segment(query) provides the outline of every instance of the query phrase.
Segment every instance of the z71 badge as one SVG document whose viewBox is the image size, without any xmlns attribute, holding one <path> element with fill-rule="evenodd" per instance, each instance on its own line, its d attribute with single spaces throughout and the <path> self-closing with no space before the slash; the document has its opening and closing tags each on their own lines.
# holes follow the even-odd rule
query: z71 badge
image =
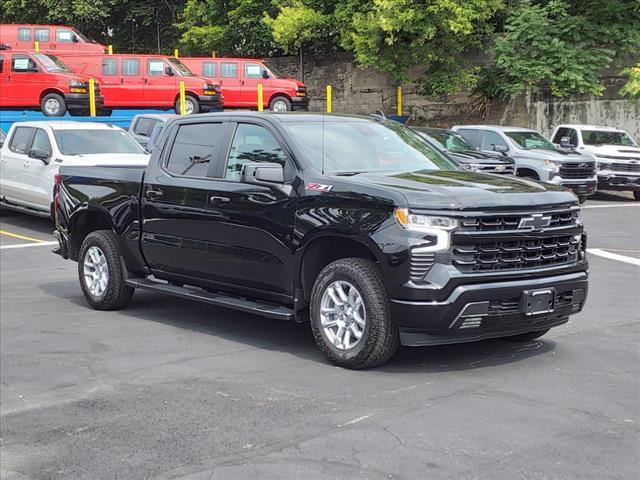
<svg viewBox="0 0 640 480">
<path fill-rule="evenodd" d="M 328 185 L 316 183 L 308 183 L 306 187 L 307 190 L 314 190 L 318 191 L 327 192 L 331 191 L 333 187 L 333 185 Z"/>
</svg>

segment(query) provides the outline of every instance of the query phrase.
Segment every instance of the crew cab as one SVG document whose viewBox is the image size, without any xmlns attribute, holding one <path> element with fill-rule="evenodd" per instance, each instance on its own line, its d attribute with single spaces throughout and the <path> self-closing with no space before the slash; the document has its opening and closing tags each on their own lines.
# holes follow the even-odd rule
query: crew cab
<svg viewBox="0 0 640 480">
<path fill-rule="evenodd" d="M 76 30 L 70 27 L 62 25 L 11 24 L 0 24 L 0 43 L 12 49 L 17 49 L 31 51 L 35 50 L 35 45 L 38 41 L 39 51 L 51 53 L 69 52 L 80 53 L 107 53 L 107 46 L 92 41 Z"/>
<path fill-rule="evenodd" d="M 146 166 L 149 157 L 127 132 L 118 127 L 100 123 L 64 121 L 14 122 L 0 151 L 0 206 L 39 216 L 53 218 L 53 189 L 55 176 L 63 165 L 87 166 L 92 165 Z"/>
<path fill-rule="evenodd" d="M 554 145 L 534 130 L 505 126 L 461 125 L 451 128 L 474 146 L 486 152 L 500 152 L 513 158 L 516 165 L 517 175 L 563 186 L 573 191 L 582 203 L 591 195 L 595 193 L 597 187 L 596 162 L 592 155 L 582 154 L 572 149 L 556 149 Z"/>
<path fill-rule="evenodd" d="M 137 287 L 283 320 L 310 321 L 315 341 L 330 360 L 344 367 L 363 368 L 381 364 L 392 356 L 399 344 L 414 346 L 467 342 L 499 337 L 521 342 L 539 337 L 583 308 L 588 290 L 586 244 L 577 198 L 563 187 L 507 176 L 463 171 L 412 129 L 395 122 L 366 117 L 337 115 L 229 112 L 196 116 L 183 116 L 167 121 L 147 168 L 62 167 L 56 188 L 56 232 L 61 256 L 78 262 L 79 283 L 89 306 L 105 311 L 128 305 Z"/>
<path fill-rule="evenodd" d="M 515 175 L 515 163 L 513 159 L 496 152 L 484 152 L 474 147 L 463 138 L 462 136 L 451 130 L 439 128 L 419 127 L 412 128 L 432 142 L 438 148 L 445 153 L 463 169 L 484 173 L 506 174 Z"/>
<path fill-rule="evenodd" d="M 558 125 L 551 136 L 552 142 L 559 146 L 575 147 L 578 151 L 590 154 L 597 158 L 597 168 L 598 190 L 607 190 L 632 191 L 635 199 L 640 201 L 640 148 L 635 140 L 625 130 L 611 127 L 590 125 Z"/>
<path fill-rule="evenodd" d="M 257 108 L 258 100 L 258 84 L 263 85 L 263 108 L 278 112 L 282 112 L 294 110 L 307 110 L 309 104 L 305 84 L 293 78 L 284 78 L 278 75 L 265 64 L 263 60 L 246 58 L 219 58 L 197 57 L 182 57 L 181 61 L 195 73 L 214 80 L 221 87 L 225 102 L 225 108 Z"/>
<path fill-rule="evenodd" d="M 0 109 L 24 109 L 35 110 L 40 109 L 44 115 L 53 117 L 62 116 L 68 111 L 72 115 L 84 115 L 90 112 L 89 76 L 74 73 L 57 57 L 51 54 L 12 50 L 0 50 Z M 96 109 L 101 109 L 104 100 L 101 94 L 99 82 L 95 82 L 95 91 Z"/>
<path fill-rule="evenodd" d="M 76 72 L 91 76 L 99 79 L 103 89 L 105 110 L 136 108 L 173 109 L 180 114 L 180 82 L 184 82 L 185 90 L 185 114 L 222 110 L 224 99 L 220 92 L 220 87 L 213 80 L 195 75 L 177 58 L 160 55 L 128 54 L 106 55 L 65 55 L 61 58 Z"/>
</svg>

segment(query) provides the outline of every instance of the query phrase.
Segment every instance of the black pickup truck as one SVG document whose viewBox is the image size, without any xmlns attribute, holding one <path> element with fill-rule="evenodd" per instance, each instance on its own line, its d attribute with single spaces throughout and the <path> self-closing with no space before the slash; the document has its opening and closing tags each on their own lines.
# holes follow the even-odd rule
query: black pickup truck
<svg viewBox="0 0 640 480">
<path fill-rule="evenodd" d="M 527 179 L 462 171 L 411 128 L 380 118 L 337 115 L 234 112 L 178 117 L 167 122 L 146 169 L 114 167 L 63 167 L 56 181 L 54 200 L 59 254 L 77 262 L 80 284 L 88 303 L 95 309 L 111 310 L 127 305 L 137 287 L 284 320 L 309 321 L 317 343 L 331 361 L 351 369 L 379 365 L 391 357 L 399 345 L 418 346 L 455 343 L 502 337 L 521 342 L 541 336 L 582 309 L 588 292 L 586 242 L 576 195 L 560 187 Z"/>
</svg>

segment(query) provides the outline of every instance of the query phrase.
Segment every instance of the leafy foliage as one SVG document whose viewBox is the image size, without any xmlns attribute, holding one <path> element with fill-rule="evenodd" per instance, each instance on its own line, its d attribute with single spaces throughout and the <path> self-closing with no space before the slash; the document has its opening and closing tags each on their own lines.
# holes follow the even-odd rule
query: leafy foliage
<svg viewBox="0 0 640 480">
<path fill-rule="evenodd" d="M 621 92 L 623 95 L 627 96 L 636 101 L 640 100 L 640 63 L 634 67 L 624 70 L 623 73 L 629 76 L 629 80 L 622 89 Z"/>
</svg>

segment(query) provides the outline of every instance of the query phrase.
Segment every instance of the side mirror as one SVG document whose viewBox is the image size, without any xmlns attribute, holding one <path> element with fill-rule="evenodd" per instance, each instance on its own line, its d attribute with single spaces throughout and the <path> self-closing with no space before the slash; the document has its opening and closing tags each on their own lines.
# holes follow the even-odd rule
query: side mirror
<svg viewBox="0 0 640 480">
<path fill-rule="evenodd" d="M 265 71 L 264 68 L 261 73 L 263 79 L 266 79 L 270 78 L 268 73 L 266 69 Z"/>
<path fill-rule="evenodd" d="M 44 164 L 48 164 L 49 162 L 50 155 L 48 151 L 41 149 L 35 148 L 33 148 L 28 151 L 28 157 L 42 161 Z"/>
<path fill-rule="evenodd" d="M 241 182 L 251 184 L 277 186 L 284 186 L 284 171 L 283 166 L 278 163 L 262 162 L 247 162 L 242 166 Z"/>
<path fill-rule="evenodd" d="M 77 43 L 79 42 L 78 38 L 74 33 L 71 37 L 71 39 L 73 43 Z"/>
<path fill-rule="evenodd" d="M 169 76 L 174 76 L 174 72 L 172 68 L 168 66 L 166 66 L 164 70 L 164 73 Z"/>
<path fill-rule="evenodd" d="M 493 147 L 493 151 L 499 152 L 501 153 L 505 153 L 509 150 L 507 146 L 505 145 L 494 145 Z"/>
<path fill-rule="evenodd" d="M 573 148 L 576 146 L 571 143 L 570 137 L 564 136 L 566 137 L 561 137 L 560 142 L 560 147 L 568 149 Z"/>
</svg>

